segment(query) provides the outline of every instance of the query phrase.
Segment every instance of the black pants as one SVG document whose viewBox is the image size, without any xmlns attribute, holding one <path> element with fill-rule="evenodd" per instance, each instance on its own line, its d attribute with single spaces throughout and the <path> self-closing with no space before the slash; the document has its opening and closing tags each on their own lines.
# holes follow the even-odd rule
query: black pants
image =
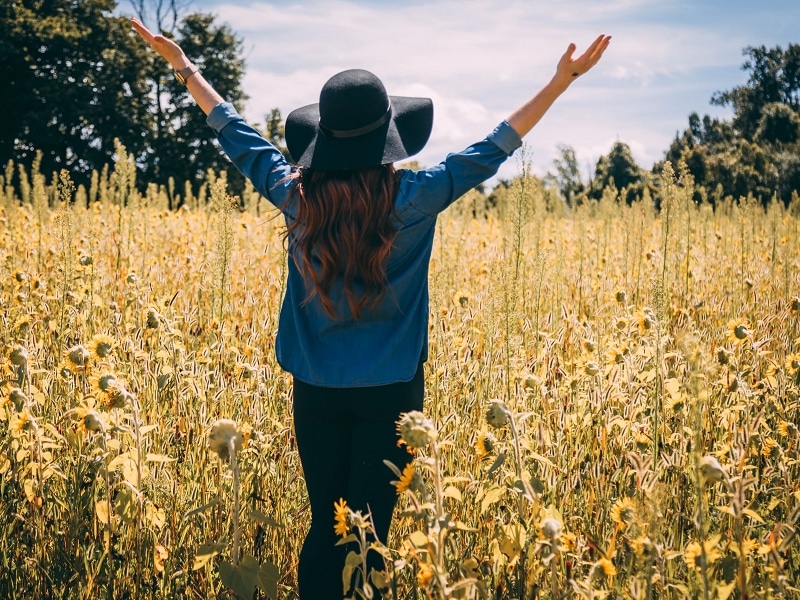
<svg viewBox="0 0 800 600">
<path fill-rule="evenodd" d="M 421 363 L 416 374 L 410 382 L 366 388 L 331 388 L 317 387 L 295 380 L 293 392 L 295 433 L 311 506 L 312 518 L 311 527 L 300 554 L 298 573 L 298 589 L 301 600 L 332 600 L 344 598 L 342 571 L 349 548 L 335 545 L 340 538 L 334 533 L 334 503 L 343 497 L 352 509 L 371 513 L 378 539 L 385 544 L 397 498 L 395 487 L 389 482 L 397 478 L 382 461 L 389 460 L 402 470 L 411 458 L 406 449 L 397 445 L 396 422 L 403 411 L 422 410 L 424 390 L 423 368 Z M 384 565 L 377 553 L 371 552 L 370 566 L 382 571 Z"/>
</svg>

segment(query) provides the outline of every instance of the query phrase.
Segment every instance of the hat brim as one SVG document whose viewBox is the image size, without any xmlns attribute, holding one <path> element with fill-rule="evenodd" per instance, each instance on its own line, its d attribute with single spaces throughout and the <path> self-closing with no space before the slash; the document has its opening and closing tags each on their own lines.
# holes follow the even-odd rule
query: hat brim
<svg viewBox="0 0 800 600">
<path fill-rule="evenodd" d="M 368 168 L 403 160 L 419 152 L 429 140 L 433 122 L 433 105 L 431 99 L 399 96 L 390 96 L 393 117 L 384 125 L 373 131 L 357 137 L 343 138 L 329 136 L 319 129 L 320 112 L 318 103 L 298 108 L 289 114 L 285 123 L 285 136 L 288 149 L 293 161 L 301 166 L 324 170 L 347 170 Z"/>
</svg>

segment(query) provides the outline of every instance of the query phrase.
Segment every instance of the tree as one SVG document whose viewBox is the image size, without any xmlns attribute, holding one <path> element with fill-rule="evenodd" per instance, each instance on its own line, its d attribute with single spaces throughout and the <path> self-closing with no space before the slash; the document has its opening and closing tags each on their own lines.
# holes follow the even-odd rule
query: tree
<svg viewBox="0 0 800 600">
<path fill-rule="evenodd" d="M 109 161 L 114 151 L 113 139 L 119 137 L 134 154 L 142 154 L 147 143 L 143 134 L 151 122 L 147 97 L 148 86 L 141 65 L 148 63 L 145 48 L 131 36 L 128 20 L 109 16 L 115 5 L 114 0 L 18 0 L 4 3 L 0 20 L 0 77 L 7 91 L 0 96 L 0 130 L 0 156 L 30 163 L 37 149 L 43 152 L 41 169 L 46 173 L 65 167 L 73 172 L 73 178 L 80 182 L 88 177 L 90 171 Z"/>
<path fill-rule="evenodd" d="M 800 173 L 797 156 L 800 152 L 800 45 L 794 44 L 786 49 L 746 48 L 743 53 L 748 57 L 742 68 L 749 71 L 748 82 L 729 91 L 714 93 L 712 104 L 732 107 L 735 115 L 730 123 L 705 116 L 701 120 L 696 112 L 689 116 L 689 127 L 673 141 L 664 158 L 674 163 L 685 162 L 696 183 L 695 199 L 703 195 L 714 197 L 710 192 L 720 186 L 724 195 L 736 198 L 752 194 L 767 203 L 775 193 L 787 204 L 800 183 Z M 653 170 L 660 170 L 659 164 Z"/>
<path fill-rule="evenodd" d="M 796 144 L 800 138 L 800 114 L 787 105 L 780 103 L 770 103 L 764 107 L 754 136 L 756 140 L 762 143 L 776 145 Z"/>
<path fill-rule="evenodd" d="M 290 158 L 285 139 L 285 128 L 281 113 L 278 108 L 273 108 L 266 120 L 266 127 L 265 138 L 269 141 L 288 159 Z"/>
<path fill-rule="evenodd" d="M 642 196 L 646 183 L 646 177 L 645 173 L 634 160 L 629 146 L 621 142 L 616 142 L 607 156 L 600 156 L 595 171 L 595 175 L 590 185 L 588 197 L 599 200 L 602 196 L 604 188 L 612 184 L 624 193 L 624 200 L 628 205 Z"/>
<path fill-rule="evenodd" d="M 187 89 L 176 81 L 170 68 L 163 60 L 156 60 L 152 68 L 151 85 L 155 120 L 149 152 L 140 165 L 148 181 L 166 184 L 171 176 L 178 182 L 189 181 L 196 185 L 202 182 L 208 169 L 227 170 L 229 184 L 235 193 L 240 193 L 244 184 L 244 179 L 217 147 L 214 133 L 206 123 L 206 117 L 196 105 Z M 226 25 L 216 25 L 212 14 L 197 13 L 186 16 L 177 29 L 175 37 L 189 59 L 199 67 L 204 76 L 226 100 L 230 101 L 240 110 L 246 97 L 240 83 L 245 70 L 242 56 L 242 40 Z"/>
<path fill-rule="evenodd" d="M 550 176 L 555 183 L 560 195 L 569 206 L 573 206 L 581 195 L 584 194 L 586 187 L 583 183 L 577 159 L 573 148 L 565 145 L 559 145 L 558 149 L 561 156 L 552 162 L 557 172 Z"/>
<path fill-rule="evenodd" d="M 800 44 L 790 44 L 785 51 L 779 46 L 769 49 L 764 46 L 744 48 L 743 54 L 747 57 L 742 66 L 743 70 L 749 71 L 749 79 L 746 85 L 736 87 L 729 91 L 714 93 L 711 103 L 720 106 L 732 106 L 734 111 L 733 126 L 746 140 L 753 140 L 765 109 L 769 105 L 775 103 L 783 104 L 789 107 L 796 113 L 800 111 Z"/>
</svg>

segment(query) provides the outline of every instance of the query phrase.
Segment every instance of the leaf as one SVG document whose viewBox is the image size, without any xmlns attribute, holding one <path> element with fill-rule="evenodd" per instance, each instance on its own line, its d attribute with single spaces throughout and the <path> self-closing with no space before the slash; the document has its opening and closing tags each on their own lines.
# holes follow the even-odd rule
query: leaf
<svg viewBox="0 0 800 600">
<path fill-rule="evenodd" d="M 147 453 L 145 460 L 148 462 L 157 462 L 164 463 L 176 461 L 177 459 L 164 455 L 159 454 Z"/>
<path fill-rule="evenodd" d="M 736 516 L 731 506 L 727 505 L 717 505 L 715 508 L 720 511 L 728 514 L 735 517 Z"/>
<path fill-rule="evenodd" d="M 224 586 L 232 591 L 238 596 L 242 598 L 252 598 L 259 580 L 260 565 L 254 557 L 247 555 L 236 566 L 227 561 L 221 561 L 219 565 L 220 578 Z"/>
<path fill-rule="evenodd" d="M 452 527 L 456 530 L 463 531 L 478 531 L 475 527 L 471 527 L 465 523 L 457 520 Z"/>
<path fill-rule="evenodd" d="M 259 569 L 258 583 L 258 587 L 273 600 L 277 600 L 278 596 L 278 591 L 277 586 L 280 575 L 277 566 L 269 562 L 265 562 Z"/>
<path fill-rule="evenodd" d="M 347 555 L 344 567 L 342 571 L 342 579 L 344 591 L 343 590 L 343 595 L 347 594 L 351 586 L 352 577 L 353 573 L 358 566 L 361 565 L 361 559 L 360 555 L 353 551 L 350 551 Z"/>
<path fill-rule="evenodd" d="M 197 508 L 193 509 L 189 511 L 184 515 L 183 519 L 187 519 L 197 514 L 204 512 L 220 503 L 219 498 L 216 498 L 211 501 Z"/>
<path fill-rule="evenodd" d="M 544 456 L 534 452 L 531 452 L 530 456 L 541 463 L 552 468 L 556 468 L 556 465 L 554 463 Z"/>
<path fill-rule="evenodd" d="M 284 527 L 275 520 L 257 509 L 252 509 L 248 515 L 250 519 L 257 521 L 265 525 L 280 529 Z"/>
<path fill-rule="evenodd" d="M 139 428 L 139 434 L 140 436 L 144 436 L 153 431 L 158 429 L 158 425 L 147 425 Z"/>
<path fill-rule="evenodd" d="M 743 514 L 746 515 L 757 522 L 762 524 L 766 524 L 765 523 L 764 519 L 756 512 L 749 508 L 744 508 L 742 511 Z"/>
<path fill-rule="evenodd" d="M 664 380 L 664 387 L 669 394 L 671 398 L 676 399 L 680 397 L 680 380 L 673 378 Z"/>
<path fill-rule="evenodd" d="M 500 500 L 504 494 L 505 490 L 499 487 L 493 487 L 487 490 L 481 502 L 481 514 L 485 513 L 491 505 L 495 503 Z"/>
<path fill-rule="evenodd" d="M 166 523 L 166 514 L 163 508 L 158 507 L 151 503 L 147 503 L 145 511 L 145 518 L 158 530 L 162 529 Z"/>
<path fill-rule="evenodd" d="M 137 503 L 134 492 L 129 486 L 123 485 L 117 493 L 114 499 L 114 507 L 115 511 L 125 523 L 132 523 L 136 515 L 137 509 Z"/>
<path fill-rule="evenodd" d="M 717 585 L 717 600 L 727 600 L 735 589 L 737 583 L 734 581 L 726 585 Z"/>
<path fill-rule="evenodd" d="M 101 523 L 105 524 L 109 524 L 109 506 L 107 501 L 104 499 L 96 502 L 95 505 L 95 512 L 98 519 Z"/>
<path fill-rule="evenodd" d="M 192 570 L 198 570 L 204 566 L 217 555 L 224 551 L 228 544 L 204 544 L 197 549 Z"/>
<path fill-rule="evenodd" d="M 383 460 L 383 462 L 394 474 L 397 478 L 401 478 L 402 474 L 399 468 L 390 461 L 388 460 Z"/>
<path fill-rule="evenodd" d="M 526 538 L 526 532 L 523 526 L 519 523 L 514 523 L 503 526 L 499 542 L 499 548 L 502 553 L 507 556 L 510 561 L 518 556 L 524 546 Z"/>
<path fill-rule="evenodd" d="M 493 463 L 490 467 L 487 472 L 487 476 L 490 477 L 501 467 L 504 462 L 506 458 L 506 453 L 502 451 L 497 457 Z"/>
<path fill-rule="evenodd" d="M 417 547 L 420 548 L 425 546 L 429 543 L 428 536 L 423 532 L 418 530 L 410 534 L 408 539 Z"/>
<path fill-rule="evenodd" d="M 453 486 L 449 486 L 443 490 L 443 497 L 449 497 L 454 499 L 460 502 L 462 501 L 462 496 L 460 490 Z"/>
<path fill-rule="evenodd" d="M 354 534 L 352 533 L 336 542 L 335 546 L 342 546 L 352 542 L 358 542 L 358 537 Z"/>
</svg>

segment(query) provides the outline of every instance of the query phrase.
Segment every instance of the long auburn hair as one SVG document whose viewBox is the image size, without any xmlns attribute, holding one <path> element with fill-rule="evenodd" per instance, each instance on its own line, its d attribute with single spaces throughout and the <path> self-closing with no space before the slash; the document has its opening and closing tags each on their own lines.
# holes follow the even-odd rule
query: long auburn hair
<svg viewBox="0 0 800 600">
<path fill-rule="evenodd" d="M 326 171 L 307 168 L 297 172 L 294 193 L 297 197 L 297 218 L 288 225 L 285 235 L 286 240 L 292 235 L 294 244 L 292 258 L 306 281 L 308 292 L 305 303 L 318 296 L 323 309 L 332 320 L 341 317 L 330 295 L 334 281 L 341 275 L 347 302 L 353 317 L 359 319 L 364 309 L 377 306 L 386 294 L 386 264 L 396 233 L 392 220 L 398 183 L 396 172 L 391 163 L 372 168 L 343 171 Z M 362 291 L 356 294 L 355 283 L 361 284 Z"/>
</svg>

